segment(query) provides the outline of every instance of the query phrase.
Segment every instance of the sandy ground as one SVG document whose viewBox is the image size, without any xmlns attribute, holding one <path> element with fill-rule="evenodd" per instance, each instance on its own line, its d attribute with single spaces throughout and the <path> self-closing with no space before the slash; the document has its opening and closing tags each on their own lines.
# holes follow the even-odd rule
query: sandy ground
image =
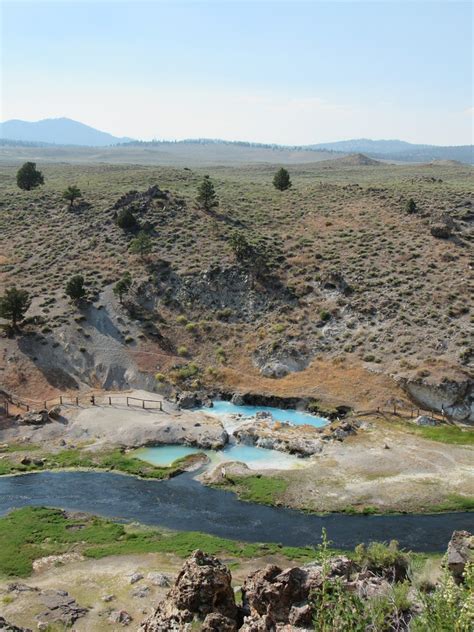
<svg viewBox="0 0 474 632">
<path fill-rule="evenodd" d="M 348 506 L 376 506 L 379 510 L 419 511 L 442 502 L 453 494 L 474 497 L 474 448 L 431 441 L 404 431 L 390 422 L 377 419 L 370 422 L 368 428 L 359 432 L 357 436 L 347 438 L 343 443 L 334 442 L 326 446 L 322 454 L 312 458 L 313 465 L 296 473 L 290 471 L 287 475 L 290 483 L 283 501 L 290 506 L 330 511 L 343 509 Z"/>
</svg>

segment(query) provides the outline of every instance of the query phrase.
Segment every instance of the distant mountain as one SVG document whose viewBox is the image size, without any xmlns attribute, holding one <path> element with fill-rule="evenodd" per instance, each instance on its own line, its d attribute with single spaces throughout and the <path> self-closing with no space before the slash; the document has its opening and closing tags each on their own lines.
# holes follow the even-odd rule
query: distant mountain
<svg viewBox="0 0 474 632">
<path fill-rule="evenodd" d="M 120 138 L 68 118 L 58 118 L 56 119 L 45 119 L 34 122 L 23 121 L 15 119 L 0 123 L 0 139 L 33 143 L 44 143 L 60 145 L 91 146 L 106 146 L 131 141 L 132 139 L 126 137 Z"/>
<path fill-rule="evenodd" d="M 388 160 L 394 160 L 402 162 L 429 162 L 435 160 L 453 160 L 470 164 L 474 162 L 473 145 L 449 146 L 442 146 L 415 144 L 399 140 L 352 139 L 351 140 L 309 145 L 308 149 L 319 150 L 328 150 L 352 153 L 362 153 L 374 158 Z"/>
</svg>

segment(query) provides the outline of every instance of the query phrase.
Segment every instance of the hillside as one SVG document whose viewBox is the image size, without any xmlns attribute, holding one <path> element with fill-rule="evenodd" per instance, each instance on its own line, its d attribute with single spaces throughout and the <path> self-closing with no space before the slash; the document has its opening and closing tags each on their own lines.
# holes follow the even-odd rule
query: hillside
<svg viewBox="0 0 474 632">
<path fill-rule="evenodd" d="M 464 411 L 467 367 L 472 358 L 467 331 L 472 318 L 468 302 L 468 251 L 472 243 L 471 168 L 461 166 L 344 165 L 328 170 L 313 163 L 292 168 L 293 189 L 280 194 L 271 184 L 275 166 L 224 167 L 202 170 L 164 167 L 44 165 L 46 184 L 42 189 L 24 193 L 15 187 L 15 166 L 2 166 L 2 230 L 5 236 L 1 282 L 28 288 L 34 297 L 25 336 L 2 340 L 3 383 L 10 389 L 32 393 L 90 386 L 163 388 L 175 384 L 182 388 L 203 385 L 231 390 L 238 388 L 289 396 L 311 396 L 323 401 L 365 408 L 405 397 L 392 379 L 412 380 L 419 401 L 443 401 L 442 377 L 454 380 L 450 398 Z M 130 253 L 129 246 L 135 234 L 118 228 L 113 217 L 123 208 L 131 208 L 152 239 L 153 252 L 145 258 Z M 229 239 L 237 231 L 245 235 L 270 263 L 269 272 L 256 273 L 234 257 Z M 72 306 L 64 295 L 65 282 L 78 271 L 85 276 L 93 304 L 82 309 Z M 196 188 L 206 172 L 213 178 L 221 202 L 216 212 L 204 213 L 195 204 Z M 111 286 L 128 269 L 134 281 L 124 308 L 112 294 Z M 72 182 L 82 189 L 85 200 L 72 212 L 61 200 L 61 192 Z M 434 238 L 430 228 L 443 222 L 448 214 L 451 239 Z M 419 212 L 409 216 L 404 209 L 410 196 L 417 201 Z M 162 373 L 158 386 L 153 376 Z"/>
<path fill-rule="evenodd" d="M 27 142 L 35 142 L 62 145 L 85 146 L 106 146 L 129 141 L 129 138 L 120 138 L 68 118 L 52 118 L 32 122 L 14 119 L 0 123 L 0 139 L 13 140 Z"/>
</svg>

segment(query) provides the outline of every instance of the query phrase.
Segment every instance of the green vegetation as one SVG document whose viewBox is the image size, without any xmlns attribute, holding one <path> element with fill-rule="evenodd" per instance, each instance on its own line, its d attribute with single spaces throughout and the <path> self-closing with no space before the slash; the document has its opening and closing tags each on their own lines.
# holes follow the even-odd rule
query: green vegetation
<svg viewBox="0 0 474 632">
<path fill-rule="evenodd" d="M 470 511 L 474 511 L 474 497 L 470 496 L 463 496 L 456 494 L 450 494 L 445 500 L 439 503 L 431 505 L 425 509 L 429 512 L 437 513 L 439 512 Z"/>
<path fill-rule="evenodd" d="M 257 475 L 235 477 L 228 475 L 225 481 L 215 485 L 220 487 L 224 487 L 236 493 L 241 500 L 271 505 L 277 505 L 284 494 L 288 486 L 288 481 L 278 477 L 272 477 Z"/>
<path fill-rule="evenodd" d="M 114 294 L 119 297 L 120 304 L 123 300 L 123 297 L 129 290 L 132 284 L 132 277 L 128 271 L 124 273 L 121 279 L 118 280 L 114 286 L 113 289 Z"/>
<path fill-rule="evenodd" d="M 411 198 L 407 201 L 406 208 L 406 212 L 409 214 L 413 214 L 417 212 L 417 205 L 413 198 Z"/>
<path fill-rule="evenodd" d="M 11 321 L 13 329 L 17 327 L 17 323 L 21 320 L 31 304 L 31 300 L 27 291 L 16 288 L 16 286 L 12 286 L 11 288 L 6 289 L 5 294 L 0 299 L 0 317 Z"/>
<path fill-rule="evenodd" d="M 195 532 L 162 532 L 153 529 L 132 527 L 127 525 L 117 524 L 105 519 L 94 517 L 89 518 L 69 516 L 62 510 L 31 507 L 27 507 L 14 511 L 0 519 L 0 574 L 8 576 L 26 577 L 31 573 L 33 560 L 48 555 L 66 553 L 73 545 L 76 551 L 79 546 L 85 556 L 97 559 L 111 555 L 152 552 L 169 552 L 184 558 L 191 554 L 193 550 L 199 548 L 211 554 L 225 554 L 245 558 L 254 558 L 265 555 L 278 553 L 301 563 L 317 558 L 317 553 L 313 547 L 283 547 L 277 544 L 262 544 L 240 543 L 235 541 Z"/>
<path fill-rule="evenodd" d="M 63 193 L 63 199 L 69 201 L 70 205 L 70 209 L 72 209 L 75 200 L 82 197 L 82 193 L 78 187 L 74 185 L 71 185 L 67 187 L 67 188 Z"/>
<path fill-rule="evenodd" d="M 426 439 L 449 444 L 464 445 L 474 445 L 474 429 L 444 424 L 437 426 L 418 426 L 410 422 L 399 422 L 398 424 L 404 431 L 421 436 Z M 393 423 L 397 423 L 395 420 Z"/>
<path fill-rule="evenodd" d="M 135 216 L 132 211 L 128 208 L 124 208 L 117 214 L 116 222 L 119 227 L 125 231 L 129 231 L 137 228 L 138 224 Z"/>
<path fill-rule="evenodd" d="M 289 189 L 292 185 L 289 173 L 285 168 L 280 168 L 275 174 L 273 179 L 273 183 L 274 187 L 281 191 Z"/>
<path fill-rule="evenodd" d="M 83 298 L 84 298 L 86 293 L 84 285 L 84 277 L 81 275 L 75 275 L 69 279 L 66 285 L 65 290 L 66 294 L 70 297 L 72 301 L 77 302 Z"/>
<path fill-rule="evenodd" d="M 218 206 L 219 203 L 216 195 L 214 186 L 209 176 L 207 174 L 202 181 L 198 188 L 197 203 L 207 212 Z"/>
<path fill-rule="evenodd" d="M 16 177 L 17 186 L 21 189 L 28 191 L 39 186 L 44 184 L 44 179 L 43 175 L 40 171 L 36 169 L 36 163 L 32 162 L 26 162 L 18 171 Z"/>
<path fill-rule="evenodd" d="M 140 231 L 137 236 L 130 243 L 129 249 L 131 253 L 139 255 L 143 259 L 147 255 L 151 253 L 153 246 L 152 240 L 148 234 L 144 231 Z"/>
<path fill-rule="evenodd" d="M 175 461 L 169 466 L 158 467 L 145 462 L 138 458 L 125 454 L 118 449 L 97 452 L 87 451 L 76 448 L 64 450 L 55 454 L 50 453 L 37 455 L 26 462 L 21 463 L 19 459 L 7 458 L 0 459 L 0 475 L 55 469 L 80 468 L 106 470 L 113 470 L 145 478 L 164 479 L 181 472 L 187 464 L 200 457 L 199 455 L 189 455 Z"/>
</svg>

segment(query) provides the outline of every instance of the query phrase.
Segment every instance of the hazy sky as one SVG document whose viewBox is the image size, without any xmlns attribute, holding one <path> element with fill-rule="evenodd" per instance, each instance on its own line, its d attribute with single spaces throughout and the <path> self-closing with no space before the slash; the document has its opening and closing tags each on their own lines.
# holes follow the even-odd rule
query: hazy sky
<svg viewBox="0 0 474 632">
<path fill-rule="evenodd" d="M 29 120 L 66 116 L 112 133 L 143 139 L 205 137 L 297 144 L 305 144 L 360 137 L 391 138 L 438 144 L 463 144 L 472 142 L 472 7 L 469 2 L 400 0 L 393 2 L 283 1 L 191 2 L 151 0 L 147 2 L 71 1 L 38 2 L 2 1 L 2 78 L 1 119 L 19 118 Z"/>
</svg>

